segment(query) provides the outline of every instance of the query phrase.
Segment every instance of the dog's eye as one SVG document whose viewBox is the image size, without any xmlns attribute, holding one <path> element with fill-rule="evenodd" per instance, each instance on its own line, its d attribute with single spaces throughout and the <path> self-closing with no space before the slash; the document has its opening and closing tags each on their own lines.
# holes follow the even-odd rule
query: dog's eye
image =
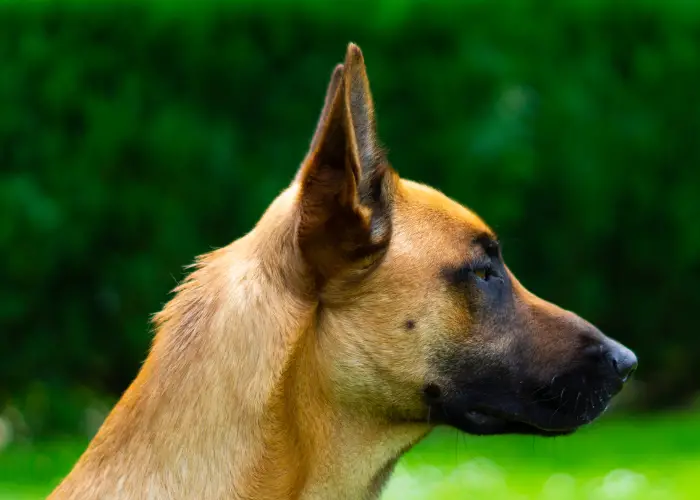
<svg viewBox="0 0 700 500">
<path fill-rule="evenodd" d="M 449 272 L 445 275 L 448 277 L 449 281 L 458 286 L 465 286 L 474 281 L 475 277 L 478 281 L 485 282 L 490 282 L 494 278 L 499 278 L 498 273 L 494 270 L 490 264 L 482 263 L 484 264 L 468 264 L 458 268 L 449 270 Z"/>
<path fill-rule="evenodd" d="M 474 268 L 472 272 L 477 278 L 483 281 L 491 281 L 493 278 L 500 279 L 498 272 L 493 269 L 490 265 L 486 265 L 478 268 Z"/>
<path fill-rule="evenodd" d="M 485 280 L 488 278 L 490 274 L 488 269 L 482 268 L 483 269 L 478 269 L 474 270 L 474 275 L 480 279 Z"/>
</svg>

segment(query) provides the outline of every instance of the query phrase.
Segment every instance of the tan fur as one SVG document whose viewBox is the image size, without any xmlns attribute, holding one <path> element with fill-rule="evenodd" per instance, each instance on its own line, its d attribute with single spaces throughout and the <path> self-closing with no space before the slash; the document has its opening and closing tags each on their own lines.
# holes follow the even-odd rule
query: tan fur
<svg viewBox="0 0 700 500">
<path fill-rule="evenodd" d="M 249 235 L 203 257 L 173 298 L 155 318 L 156 336 L 147 361 L 74 468 L 49 498 L 53 500 L 134 499 L 364 499 L 377 497 L 397 458 L 431 430 L 420 389 L 437 378 L 430 366 L 430 354 L 451 345 L 468 342 L 469 311 L 451 296 L 439 274 L 444 265 L 456 265 L 480 251 L 472 238 L 492 230 L 476 215 L 432 188 L 402 179 L 386 164 L 375 138 L 372 107 L 361 52 L 351 44 L 345 64 L 336 69 L 311 150 L 294 183 L 275 200 Z M 529 307 L 555 308 L 522 289 L 518 294 Z M 384 198 L 371 198 L 371 188 L 376 180 Z M 406 320 L 415 321 L 415 328 L 407 331 Z"/>
</svg>

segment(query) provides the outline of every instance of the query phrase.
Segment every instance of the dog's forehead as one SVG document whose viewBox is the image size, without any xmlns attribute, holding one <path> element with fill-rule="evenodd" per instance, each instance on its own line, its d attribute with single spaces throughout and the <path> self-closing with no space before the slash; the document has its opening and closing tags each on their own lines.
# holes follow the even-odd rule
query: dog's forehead
<svg viewBox="0 0 700 500">
<path fill-rule="evenodd" d="M 454 237 L 471 239 L 475 237 L 484 235 L 496 239 L 493 230 L 475 213 L 436 189 L 413 181 L 402 179 L 400 185 L 402 204 L 407 216 L 415 223 L 425 222 L 430 224 L 433 229 L 444 229 L 455 233 Z"/>
<path fill-rule="evenodd" d="M 484 246 L 477 243 L 484 236 L 495 239 L 492 231 L 484 221 L 476 214 L 437 190 L 416 182 L 400 179 L 394 205 L 394 218 L 391 252 L 397 263 L 406 257 L 413 263 L 423 263 L 425 269 L 432 273 L 438 268 L 458 265 L 482 252 Z"/>
</svg>

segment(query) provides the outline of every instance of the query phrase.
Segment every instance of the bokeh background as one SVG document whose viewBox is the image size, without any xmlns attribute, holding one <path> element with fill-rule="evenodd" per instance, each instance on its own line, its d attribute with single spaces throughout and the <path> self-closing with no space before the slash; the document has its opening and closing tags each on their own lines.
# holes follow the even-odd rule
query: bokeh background
<svg viewBox="0 0 700 500">
<path fill-rule="evenodd" d="M 401 175 L 435 186 L 481 214 L 500 233 L 509 265 L 530 290 L 582 315 L 638 352 L 641 368 L 608 417 L 568 439 L 472 438 L 441 429 L 403 459 L 384 498 L 653 499 L 700 498 L 700 376 L 700 294 L 695 290 L 700 279 L 700 3 L 688 1 L 388 0 L 330 2 L 322 0 L 134 1 L 0 1 L 0 499 L 43 498 L 68 470 L 144 360 L 151 340 L 150 315 L 159 310 L 195 256 L 230 242 L 249 230 L 275 196 L 288 185 L 304 155 L 320 109 L 331 68 L 342 59 L 348 41 L 358 42 L 364 51 L 377 107 L 379 134 L 390 149 L 390 159 Z"/>
</svg>

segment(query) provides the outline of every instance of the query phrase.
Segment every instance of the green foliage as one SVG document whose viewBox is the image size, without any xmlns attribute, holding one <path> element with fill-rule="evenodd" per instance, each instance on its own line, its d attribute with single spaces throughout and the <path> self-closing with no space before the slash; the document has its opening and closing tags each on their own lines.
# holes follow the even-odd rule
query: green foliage
<svg viewBox="0 0 700 500">
<path fill-rule="evenodd" d="M 1 2 L 0 9 L 0 241 L 3 285 L 0 289 L 0 401 L 27 391 L 33 379 L 57 389 L 79 385 L 116 394 L 133 378 L 152 338 L 147 323 L 195 255 L 225 244 L 248 231 L 274 196 L 290 182 L 308 144 L 332 66 L 342 59 L 347 41 L 357 41 L 364 50 L 377 106 L 380 134 L 391 150 L 391 160 L 402 175 L 434 185 L 477 211 L 501 234 L 510 266 L 531 290 L 578 312 L 638 351 L 651 403 L 677 402 L 698 387 L 692 368 L 700 361 L 700 346 L 694 333 L 700 296 L 691 288 L 700 276 L 700 140 L 700 58 L 700 6 L 682 2 L 539 2 L 535 1 L 331 2 L 304 0 L 296 2 Z"/>
</svg>

